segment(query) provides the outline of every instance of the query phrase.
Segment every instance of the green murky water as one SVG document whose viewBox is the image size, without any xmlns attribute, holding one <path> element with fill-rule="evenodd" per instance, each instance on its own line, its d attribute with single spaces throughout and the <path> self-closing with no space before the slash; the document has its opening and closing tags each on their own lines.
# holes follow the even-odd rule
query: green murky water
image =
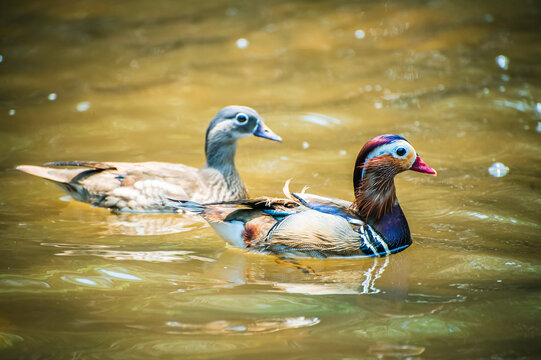
<svg viewBox="0 0 541 360">
<path fill-rule="evenodd" d="M 523 359 L 539 357 L 540 319 L 541 161 L 541 89 L 540 4 L 535 1 L 347 1 L 325 2 L 299 1 L 139 1 L 125 2 L 3 1 L 0 13 L 0 230 L 0 357 L 30 359 L 219 359 L 226 358 L 363 359 L 382 358 Z M 202 166 L 204 132 L 211 117 L 229 103 L 253 106 L 285 141 L 282 145 L 252 138 L 241 141 L 236 163 L 253 196 L 280 195 L 283 182 L 291 177 L 293 191 L 309 184 L 311 193 L 352 199 L 351 178 L 356 154 L 367 139 L 386 132 L 406 136 L 427 163 L 438 170 L 437 178 L 406 172 L 397 179 L 398 195 L 413 232 L 414 246 L 387 259 L 302 260 L 317 272 L 310 276 L 267 257 L 229 248 L 199 218 L 164 215 L 117 215 L 66 199 L 52 184 L 13 170 L 16 164 L 39 164 L 53 160 L 166 161 Z M 511 169 L 504 178 L 491 177 L 487 169 L 497 161 Z"/>
</svg>

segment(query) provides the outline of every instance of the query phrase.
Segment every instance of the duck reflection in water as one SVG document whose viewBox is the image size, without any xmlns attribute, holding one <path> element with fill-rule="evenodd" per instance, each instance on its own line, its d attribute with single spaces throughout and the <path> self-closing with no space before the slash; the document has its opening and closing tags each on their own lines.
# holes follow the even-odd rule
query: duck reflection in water
<svg viewBox="0 0 541 360">
<path fill-rule="evenodd" d="M 302 265 L 313 270 L 309 273 L 304 272 L 292 266 L 276 266 L 275 258 L 258 254 L 247 254 L 234 248 L 229 248 L 219 255 L 215 262 L 204 262 L 201 276 L 211 279 L 220 279 L 221 287 L 234 287 L 248 285 L 261 285 L 268 286 L 277 291 L 313 295 L 344 294 L 381 294 L 382 296 L 402 299 L 406 296 L 408 291 L 409 261 L 407 256 L 401 256 L 380 258 L 374 257 L 359 259 L 302 259 Z"/>
</svg>

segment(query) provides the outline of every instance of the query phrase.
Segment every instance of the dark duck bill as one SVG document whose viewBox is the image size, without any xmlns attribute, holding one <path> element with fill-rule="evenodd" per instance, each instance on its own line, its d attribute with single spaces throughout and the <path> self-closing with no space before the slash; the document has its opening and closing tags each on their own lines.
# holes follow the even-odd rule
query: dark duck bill
<svg viewBox="0 0 541 360">
<path fill-rule="evenodd" d="M 282 142 L 282 138 L 276 134 L 261 120 L 260 120 L 257 125 L 253 133 L 253 135 L 259 137 L 280 142 Z"/>
</svg>

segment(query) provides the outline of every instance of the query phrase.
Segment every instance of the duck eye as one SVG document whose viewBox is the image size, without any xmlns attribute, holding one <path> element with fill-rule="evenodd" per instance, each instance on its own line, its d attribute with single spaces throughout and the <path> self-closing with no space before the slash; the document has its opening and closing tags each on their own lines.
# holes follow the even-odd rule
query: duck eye
<svg viewBox="0 0 541 360">
<path fill-rule="evenodd" d="M 402 156 L 406 154 L 406 149 L 402 148 L 398 148 L 396 151 L 396 153 L 398 156 Z"/>
<path fill-rule="evenodd" d="M 245 124 L 248 120 L 248 116 L 246 114 L 242 113 L 238 113 L 235 118 L 238 123 L 241 124 Z"/>
</svg>

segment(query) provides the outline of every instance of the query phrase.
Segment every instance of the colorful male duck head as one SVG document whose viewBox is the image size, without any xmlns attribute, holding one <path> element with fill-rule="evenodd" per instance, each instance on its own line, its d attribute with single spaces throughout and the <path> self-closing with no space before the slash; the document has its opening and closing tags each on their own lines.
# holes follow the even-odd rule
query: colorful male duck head
<svg viewBox="0 0 541 360">
<path fill-rule="evenodd" d="M 394 183 L 394 177 L 401 172 L 410 170 L 433 175 L 437 174 L 435 170 L 426 165 L 408 141 L 399 135 L 385 134 L 376 137 L 368 141 L 359 152 L 354 171 L 354 185 L 356 198 L 353 207 L 362 218 L 379 220 L 387 212 L 392 211 L 393 206 L 397 205 Z"/>
</svg>

